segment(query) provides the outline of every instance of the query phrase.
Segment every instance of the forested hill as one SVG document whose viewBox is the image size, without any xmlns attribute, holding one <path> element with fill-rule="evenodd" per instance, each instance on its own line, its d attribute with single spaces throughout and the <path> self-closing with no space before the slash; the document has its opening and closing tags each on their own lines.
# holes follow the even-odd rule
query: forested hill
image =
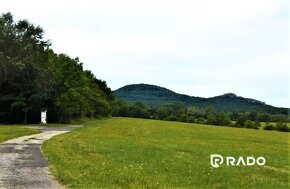
<svg viewBox="0 0 290 189">
<path fill-rule="evenodd" d="M 131 103 L 138 102 L 142 102 L 147 105 L 152 106 L 158 106 L 168 104 L 177 103 L 181 103 L 188 107 L 193 107 L 204 108 L 211 107 L 219 111 L 229 112 L 236 111 L 244 111 L 249 112 L 254 111 L 263 113 L 278 114 L 283 114 L 287 115 L 289 109 L 285 108 L 279 108 L 271 106 L 257 100 L 246 98 L 241 97 L 231 93 L 229 93 L 219 96 L 209 98 L 195 97 L 177 93 L 168 89 L 161 87 L 153 85 L 143 84 L 134 84 L 125 86 L 115 91 L 114 90 L 114 95 L 119 99 L 126 102 Z"/>
</svg>

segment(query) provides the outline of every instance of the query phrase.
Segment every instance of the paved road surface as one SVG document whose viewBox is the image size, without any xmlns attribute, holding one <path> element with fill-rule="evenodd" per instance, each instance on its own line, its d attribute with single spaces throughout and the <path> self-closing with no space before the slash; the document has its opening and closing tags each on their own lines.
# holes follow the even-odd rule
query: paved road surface
<svg viewBox="0 0 290 189">
<path fill-rule="evenodd" d="M 4 142 L 0 144 L 0 189 L 54 189 L 63 188 L 50 176 L 48 168 L 48 164 L 46 160 L 43 156 L 40 150 L 41 144 L 45 141 L 56 135 L 71 131 L 71 130 L 80 126 L 68 126 L 66 127 L 61 127 L 39 128 L 43 133 L 21 137 L 9 140 Z"/>
</svg>

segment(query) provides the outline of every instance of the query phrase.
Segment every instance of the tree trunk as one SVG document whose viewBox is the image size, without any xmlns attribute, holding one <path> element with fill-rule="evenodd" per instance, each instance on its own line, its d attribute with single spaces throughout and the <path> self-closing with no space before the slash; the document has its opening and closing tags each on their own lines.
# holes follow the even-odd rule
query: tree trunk
<svg viewBox="0 0 290 189">
<path fill-rule="evenodd" d="M 60 113 L 59 123 L 62 123 L 63 117 L 63 113 Z"/>
<path fill-rule="evenodd" d="M 27 124 L 27 113 L 29 112 L 25 111 L 25 115 L 24 124 Z"/>
</svg>

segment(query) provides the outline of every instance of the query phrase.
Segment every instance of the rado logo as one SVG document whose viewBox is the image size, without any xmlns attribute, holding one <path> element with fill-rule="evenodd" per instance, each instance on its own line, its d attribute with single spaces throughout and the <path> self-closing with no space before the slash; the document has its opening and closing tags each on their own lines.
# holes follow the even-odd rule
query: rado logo
<svg viewBox="0 0 290 189">
<path fill-rule="evenodd" d="M 227 166 L 252 166 L 256 165 L 260 166 L 264 166 L 266 162 L 266 159 L 263 157 L 258 157 L 256 158 L 252 156 L 245 157 L 241 157 L 241 156 L 237 158 L 230 156 L 223 157 L 222 155 L 218 154 L 211 154 L 210 159 L 210 163 L 212 167 L 217 168 L 224 164 Z"/>
</svg>

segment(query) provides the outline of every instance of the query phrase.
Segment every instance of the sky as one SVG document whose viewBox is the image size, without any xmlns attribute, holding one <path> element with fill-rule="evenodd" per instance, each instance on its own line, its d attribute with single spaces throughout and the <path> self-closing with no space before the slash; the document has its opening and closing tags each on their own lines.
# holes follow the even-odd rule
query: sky
<svg viewBox="0 0 290 189">
<path fill-rule="evenodd" d="M 72 0 L 68 1 L 52 0 L 48 1 L 30 0 L 0 0 L 0 13 L 11 12 L 14 16 L 15 20 L 26 19 L 35 25 L 40 25 L 45 31 L 45 39 L 50 39 L 55 52 L 64 53 L 72 57 L 79 57 L 85 68 L 90 70 L 99 78 L 105 80 L 111 89 L 115 90 L 125 85 L 131 84 L 144 83 L 162 86 L 179 93 L 203 97 L 211 97 L 231 92 L 244 97 L 253 98 L 274 106 L 283 107 L 290 107 L 290 68 L 289 55 L 290 33 L 289 29 L 290 19 L 289 13 L 290 7 L 288 0 L 148 0 Z"/>
</svg>

